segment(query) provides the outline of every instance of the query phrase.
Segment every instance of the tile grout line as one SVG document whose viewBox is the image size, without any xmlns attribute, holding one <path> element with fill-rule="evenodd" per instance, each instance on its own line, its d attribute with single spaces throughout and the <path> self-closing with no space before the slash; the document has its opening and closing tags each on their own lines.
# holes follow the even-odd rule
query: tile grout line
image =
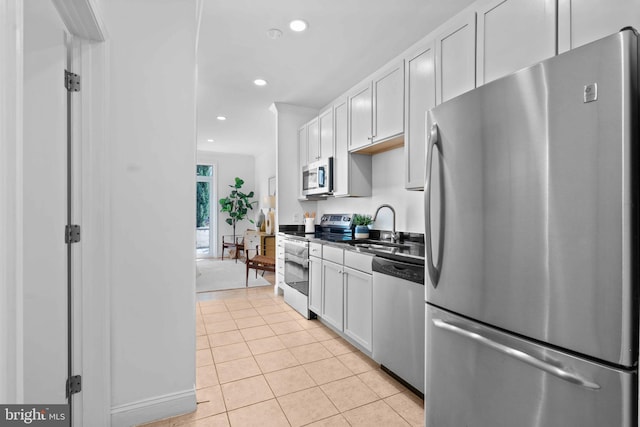
<svg viewBox="0 0 640 427">
<path fill-rule="evenodd" d="M 246 379 L 261 376 L 265 382 L 288 423 L 292 425 L 290 420 L 280 403 L 280 398 L 302 391 L 314 388 L 318 388 L 338 413 L 327 417 L 312 421 L 311 424 L 317 422 L 339 415 L 350 425 L 352 424 L 343 416 L 344 412 L 339 409 L 322 387 L 348 378 L 356 377 L 364 384 L 367 390 L 371 391 L 377 400 L 350 408 L 349 411 L 374 403 L 381 401 L 395 413 L 404 421 L 411 424 L 409 420 L 403 416 L 393 407 L 384 400 L 386 399 L 404 393 L 405 390 L 400 390 L 388 396 L 383 397 L 377 393 L 367 384 L 362 381 L 359 377 L 360 374 L 376 371 L 375 367 L 371 366 L 371 369 L 358 373 L 347 366 L 339 357 L 349 354 L 354 354 L 358 352 L 358 349 L 346 340 L 340 338 L 334 331 L 322 324 L 315 328 L 306 328 L 301 325 L 302 330 L 286 331 L 279 333 L 271 326 L 278 324 L 290 322 L 295 322 L 299 324 L 302 319 L 293 318 L 277 322 L 269 323 L 267 318 L 275 314 L 290 313 L 290 310 L 283 310 L 272 313 L 261 313 L 256 309 L 259 307 L 282 305 L 282 303 L 278 302 L 278 298 L 264 297 L 264 299 L 270 299 L 276 304 L 271 304 L 255 306 L 251 303 L 251 299 L 255 296 L 247 294 L 240 296 L 235 295 L 229 299 L 245 300 L 258 315 L 256 316 L 249 316 L 237 319 L 232 316 L 230 312 L 249 309 L 247 308 L 238 308 L 235 310 L 231 310 L 232 304 L 227 305 L 224 299 L 213 301 L 221 301 L 225 308 L 225 313 L 229 314 L 236 329 L 232 330 L 238 332 L 242 338 L 242 342 L 249 349 L 251 358 L 258 368 L 260 373 L 256 375 L 228 382 L 224 385 Z M 283 371 L 294 367 L 302 367 L 304 371 L 310 376 L 314 386 L 309 387 L 279 396 L 276 395 L 265 375 Z M 343 366 L 347 371 L 351 373 L 348 377 L 336 379 L 321 385 L 317 383 L 315 379 L 309 375 L 309 372 L 305 365 L 329 359 L 333 359 Z M 297 364 L 295 366 L 280 368 L 266 373 L 258 363 L 256 356 L 278 352 L 285 350 L 290 353 Z M 267 326 L 273 335 L 248 340 L 242 332 L 243 329 L 248 329 L 253 327 L 239 328 L 238 320 L 254 317 L 259 318 L 266 324 L 253 326 L 256 327 Z M 307 345 L 320 344 L 331 356 L 321 359 L 303 363 L 300 360 L 291 350 L 295 348 L 307 346 Z M 268 351 L 256 355 L 249 345 L 250 340 L 251 342 L 268 338 L 277 338 L 286 348 Z M 215 359 L 213 354 L 214 344 L 209 337 L 216 332 L 210 332 L 205 323 L 205 333 L 216 374 L 218 377 L 218 385 L 220 388 L 227 421 L 231 425 L 231 420 L 229 416 L 229 411 L 224 400 L 224 394 L 218 373 L 218 364 Z M 287 345 L 279 338 L 283 335 L 293 334 L 306 331 L 315 341 L 299 345 Z M 350 346 L 349 351 L 337 354 L 333 352 L 327 342 L 335 340 L 341 345 Z M 326 332 L 330 334 L 319 339 L 314 335 L 308 332 L 309 330 L 321 328 L 326 328 Z M 200 311 L 200 319 L 204 324 L 204 315 L 202 301 L 198 301 L 198 308 Z M 234 409 L 234 411 L 271 400 L 271 398 L 243 406 Z M 228 361 L 229 362 L 238 359 L 233 359 Z M 342 351 L 340 348 L 336 351 Z"/>
</svg>

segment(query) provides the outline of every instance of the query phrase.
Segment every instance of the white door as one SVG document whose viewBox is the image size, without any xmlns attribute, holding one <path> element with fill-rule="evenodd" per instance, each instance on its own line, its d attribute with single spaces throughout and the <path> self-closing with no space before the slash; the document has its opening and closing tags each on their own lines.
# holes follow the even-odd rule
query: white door
<svg viewBox="0 0 640 427">
<path fill-rule="evenodd" d="M 65 386 L 68 374 L 67 251 L 64 230 L 67 219 L 67 94 L 64 84 L 64 73 L 67 63 L 65 27 L 52 3 L 44 1 L 24 1 L 24 125 L 23 168 L 23 264 L 24 278 L 23 303 L 24 403 L 62 404 L 67 402 Z"/>
</svg>

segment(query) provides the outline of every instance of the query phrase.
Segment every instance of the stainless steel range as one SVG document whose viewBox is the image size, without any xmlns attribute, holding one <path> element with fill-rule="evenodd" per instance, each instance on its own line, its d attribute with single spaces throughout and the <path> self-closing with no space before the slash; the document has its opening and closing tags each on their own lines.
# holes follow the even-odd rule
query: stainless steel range
<svg viewBox="0 0 640 427">
<path fill-rule="evenodd" d="M 354 214 L 324 214 L 321 218 L 320 226 L 316 233 L 315 237 L 328 241 L 341 241 L 353 239 L 353 227 L 352 225 Z"/>
</svg>

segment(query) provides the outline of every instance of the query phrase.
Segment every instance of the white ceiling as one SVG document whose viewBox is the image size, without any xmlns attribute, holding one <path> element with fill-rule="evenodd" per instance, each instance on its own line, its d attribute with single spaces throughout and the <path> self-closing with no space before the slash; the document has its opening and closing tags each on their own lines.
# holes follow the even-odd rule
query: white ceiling
<svg viewBox="0 0 640 427">
<path fill-rule="evenodd" d="M 205 0 L 199 37 L 198 60 L 198 120 L 197 143 L 199 150 L 245 154 L 259 154 L 275 148 L 275 117 L 268 107 L 275 101 L 316 108 L 321 108 L 468 5 L 474 0 Z M 295 17 L 309 22 L 309 28 L 304 33 L 293 33 L 287 25 Z M 284 33 L 278 40 L 269 39 L 266 31 L 276 27 Z M 253 84 L 255 78 L 267 79 L 268 86 L 258 87 Z M 227 116 L 223 123 L 215 118 L 219 115 Z"/>
</svg>

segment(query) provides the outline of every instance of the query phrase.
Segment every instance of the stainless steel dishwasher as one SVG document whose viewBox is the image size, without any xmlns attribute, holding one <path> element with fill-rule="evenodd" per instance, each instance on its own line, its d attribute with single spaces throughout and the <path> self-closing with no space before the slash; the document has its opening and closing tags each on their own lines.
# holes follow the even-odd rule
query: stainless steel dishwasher
<svg viewBox="0 0 640 427">
<path fill-rule="evenodd" d="M 402 381 L 420 395 L 424 394 L 425 338 L 424 270 L 424 265 L 398 261 L 375 256 L 372 261 L 373 279 L 373 358 L 383 369 Z"/>
</svg>

